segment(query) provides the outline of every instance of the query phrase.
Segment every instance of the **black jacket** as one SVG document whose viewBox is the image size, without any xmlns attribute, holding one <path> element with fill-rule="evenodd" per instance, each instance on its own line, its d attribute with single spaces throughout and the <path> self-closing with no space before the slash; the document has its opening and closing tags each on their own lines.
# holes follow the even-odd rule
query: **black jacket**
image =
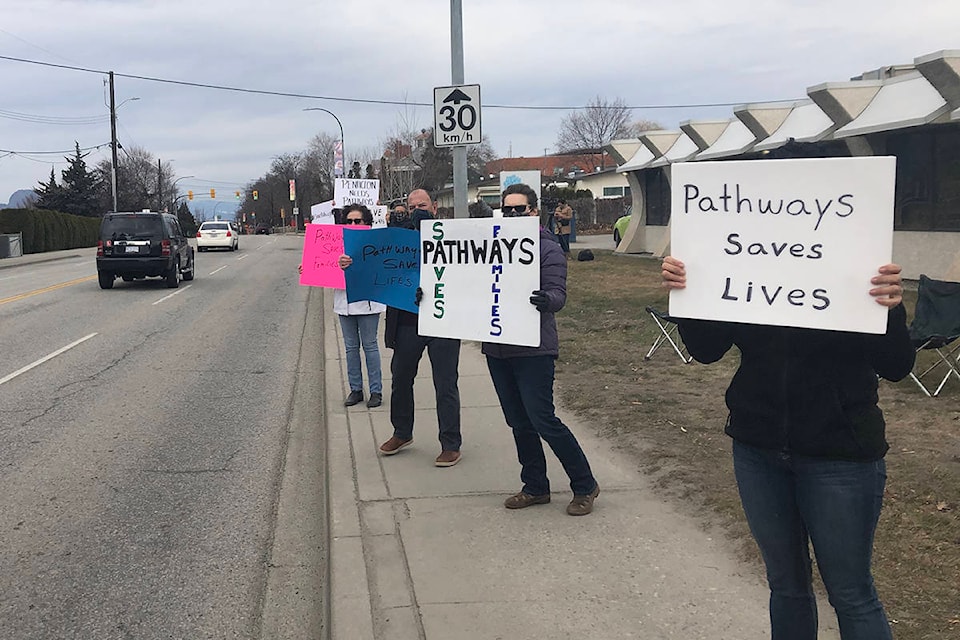
<svg viewBox="0 0 960 640">
<path fill-rule="evenodd" d="M 701 363 L 716 362 L 735 344 L 741 352 L 741 363 L 726 392 L 726 403 L 729 410 L 726 433 L 740 442 L 763 449 L 788 451 L 805 456 L 858 461 L 872 461 L 882 458 L 888 449 L 882 412 L 878 406 L 878 375 L 893 382 L 905 378 L 913 368 L 915 353 L 907 331 L 905 310 L 902 304 L 889 311 L 886 334 L 879 335 L 684 319 L 677 320 L 682 338 L 692 356 Z"/>
</svg>

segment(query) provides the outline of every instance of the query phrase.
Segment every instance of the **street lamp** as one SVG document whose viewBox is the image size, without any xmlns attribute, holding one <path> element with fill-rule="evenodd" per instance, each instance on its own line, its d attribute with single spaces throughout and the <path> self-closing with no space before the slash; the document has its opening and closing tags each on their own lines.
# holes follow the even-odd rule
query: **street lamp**
<svg viewBox="0 0 960 640">
<path fill-rule="evenodd" d="M 183 196 L 178 195 L 176 186 L 178 182 L 185 179 L 193 178 L 196 176 L 190 175 L 189 176 L 185 176 L 175 179 L 172 184 L 172 190 L 175 197 L 172 202 L 172 212 L 175 216 L 176 214 L 177 201 Z"/>
<path fill-rule="evenodd" d="M 331 111 L 324 108 L 316 107 L 302 109 L 305 111 L 322 111 L 327 113 L 333 117 L 337 122 L 340 129 L 341 137 L 340 135 L 341 153 L 343 165 L 341 169 L 341 173 L 345 168 L 345 153 L 343 127 L 342 124 L 338 117 Z M 336 166 L 334 170 L 336 176 Z M 344 177 L 342 172 L 340 177 Z"/>
</svg>

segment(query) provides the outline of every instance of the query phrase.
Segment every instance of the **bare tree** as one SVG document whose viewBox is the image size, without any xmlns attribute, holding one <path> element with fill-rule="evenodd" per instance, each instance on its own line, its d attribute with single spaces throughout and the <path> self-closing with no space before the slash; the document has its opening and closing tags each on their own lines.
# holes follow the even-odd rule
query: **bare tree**
<svg viewBox="0 0 960 640">
<path fill-rule="evenodd" d="M 629 124 L 626 129 L 624 137 L 627 138 L 635 138 L 645 132 L 655 131 L 663 129 L 663 126 L 659 122 L 643 119 L 639 119 Z"/>
<path fill-rule="evenodd" d="M 575 111 L 564 117 L 561 123 L 556 142 L 556 148 L 563 152 L 587 152 L 599 155 L 601 169 L 604 165 L 602 147 L 612 140 L 628 136 L 630 129 L 631 110 L 620 97 L 610 102 L 598 95 L 588 103 L 585 108 Z"/>
</svg>

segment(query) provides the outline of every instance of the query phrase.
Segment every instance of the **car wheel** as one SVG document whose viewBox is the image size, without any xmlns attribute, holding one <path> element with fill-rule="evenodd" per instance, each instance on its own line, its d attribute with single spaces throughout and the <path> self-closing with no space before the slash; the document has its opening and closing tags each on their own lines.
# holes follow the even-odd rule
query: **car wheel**
<svg viewBox="0 0 960 640">
<path fill-rule="evenodd" d="M 179 264 L 176 261 L 167 273 L 165 278 L 167 287 L 170 288 L 177 288 L 179 285 Z"/>
<path fill-rule="evenodd" d="M 182 270 L 182 277 L 184 281 L 191 281 L 194 279 L 195 271 L 195 259 L 192 253 L 191 254 L 188 265 L 188 269 Z"/>
<path fill-rule="evenodd" d="M 98 276 L 99 285 L 101 289 L 111 289 L 113 286 L 114 274 L 109 272 L 99 271 Z"/>
</svg>

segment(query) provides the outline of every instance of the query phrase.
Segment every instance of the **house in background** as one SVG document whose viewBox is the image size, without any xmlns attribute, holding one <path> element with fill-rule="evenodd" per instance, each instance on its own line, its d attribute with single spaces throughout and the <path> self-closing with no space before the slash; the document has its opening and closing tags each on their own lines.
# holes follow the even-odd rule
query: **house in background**
<svg viewBox="0 0 960 640">
<path fill-rule="evenodd" d="M 845 82 L 830 82 L 807 88 L 807 99 L 788 102 L 749 104 L 736 108 L 730 120 L 685 121 L 677 129 L 642 133 L 638 140 L 616 140 L 606 147 L 631 186 L 633 216 L 617 252 L 665 255 L 669 253 L 670 191 L 671 166 L 676 163 L 710 160 L 758 160 L 797 157 L 836 157 L 892 155 L 897 158 L 893 259 L 904 267 L 904 276 L 916 280 L 921 273 L 940 279 L 960 280 L 960 49 L 929 54 L 915 59 L 912 64 L 881 67 Z"/>
</svg>

